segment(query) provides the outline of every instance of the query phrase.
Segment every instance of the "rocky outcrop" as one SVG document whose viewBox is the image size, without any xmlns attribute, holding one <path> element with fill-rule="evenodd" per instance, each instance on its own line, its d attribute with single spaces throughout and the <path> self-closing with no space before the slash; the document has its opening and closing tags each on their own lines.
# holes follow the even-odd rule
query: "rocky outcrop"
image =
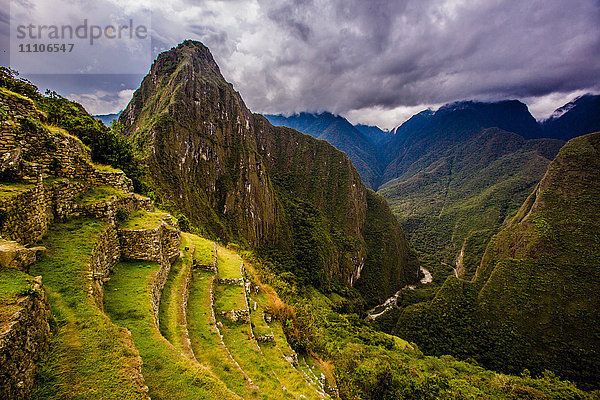
<svg viewBox="0 0 600 400">
<path fill-rule="evenodd" d="M 250 311 L 247 309 L 235 309 L 233 310 L 221 311 L 216 314 L 232 322 L 237 322 L 250 323 Z"/>
<path fill-rule="evenodd" d="M 273 333 L 269 333 L 260 336 L 256 336 L 255 338 L 258 343 L 262 344 L 273 343 L 275 342 L 275 338 Z"/>
<path fill-rule="evenodd" d="M 11 317 L 9 323 L 0 325 L 0 397 L 4 399 L 13 399 L 17 400 L 28 399 L 37 369 L 36 363 L 41 353 L 48 349 L 50 330 L 51 311 L 42 286 L 41 277 L 36 277 L 31 292 L 17 300 L 18 310 Z"/>
<path fill-rule="evenodd" d="M 239 286 L 244 286 L 244 279 L 242 278 L 219 278 L 217 281 L 217 283 L 222 284 L 234 285 Z"/>
<path fill-rule="evenodd" d="M 15 268 L 28 273 L 28 267 L 35 262 L 38 253 L 45 251 L 45 247 L 39 247 L 27 248 L 14 241 L 7 241 L 0 238 L 0 268 Z"/>
</svg>

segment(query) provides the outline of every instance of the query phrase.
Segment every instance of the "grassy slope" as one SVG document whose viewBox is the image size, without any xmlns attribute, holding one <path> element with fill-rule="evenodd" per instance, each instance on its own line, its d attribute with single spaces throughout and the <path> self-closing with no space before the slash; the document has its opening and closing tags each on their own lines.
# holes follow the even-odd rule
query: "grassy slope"
<svg viewBox="0 0 600 400">
<path fill-rule="evenodd" d="M 129 341 L 123 329 L 116 326 L 95 306 L 92 298 L 87 294 L 88 276 L 88 265 L 95 242 L 106 224 L 92 220 L 76 220 L 66 223 L 54 225 L 50 230 L 47 238 L 43 243 L 47 250 L 46 257 L 32 265 L 30 272 L 34 275 L 42 275 L 56 321 L 57 330 L 51 341 L 51 349 L 41 366 L 37 385 L 34 389 L 33 399 L 96 399 L 100 398 L 129 399 L 144 398 L 136 390 L 127 375 L 136 363 L 137 351 Z"/>
<path fill-rule="evenodd" d="M 285 360 L 280 350 L 273 344 L 259 345 L 253 337 L 272 332 L 262 317 L 263 310 L 260 306 L 252 317 L 251 324 L 238 322 L 234 323 L 222 317 L 216 317 L 222 323 L 220 330 L 223 335 L 223 340 L 235 359 L 261 391 L 270 398 L 296 398 L 301 395 L 308 396 L 307 398 L 317 398 L 315 389 L 308 386 L 302 375 Z M 215 312 L 225 311 L 233 309 L 247 309 L 246 298 L 244 294 L 244 288 L 236 285 L 218 284 L 215 289 Z M 242 259 L 234 252 L 230 250 L 219 248 L 217 252 L 219 277 L 242 278 L 240 267 Z"/>
<path fill-rule="evenodd" d="M 273 372 L 271 367 L 266 361 L 261 353 L 257 343 L 253 340 L 250 325 L 246 323 L 239 322 L 235 323 L 221 317 L 217 316 L 217 321 L 221 322 L 220 332 L 223 336 L 223 341 L 231 353 L 234 358 L 257 386 L 269 397 L 278 397 L 282 390 L 282 386 Z M 234 309 L 247 309 L 244 293 L 244 288 L 236 285 L 220 284 L 215 286 L 215 298 L 214 309 L 216 314 L 222 311 L 226 311 Z M 293 398 L 288 395 L 281 398 Z M 222 266 L 218 263 L 218 270 Z M 237 274 L 241 277 L 241 272 Z"/>
<path fill-rule="evenodd" d="M 270 334 L 276 337 L 276 341 L 271 343 L 259 343 L 259 346 L 266 360 L 277 374 L 278 377 L 288 390 L 295 393 L 304 395 L 308 399 L 318 399 L 324 397 L 317 393 L 317 387 L 308 383 L 306 377 L 288 361 L 283 357 L 291 355 L 291 351 L 283 333 L 280 329 L 272 329 L 270 325 L 266 321 L 264 317 L 264 312 L 268 305 L 268 301 L 264 293 L 260 293 L 249 296 L 249 300 L 251 307 L 251 326 L 255 337 L 259 337 L 265 335 Z M 256 309 L 254 309 L 254 303 L 256 303 Z"/>
<path fill-rule="evenodd" d="M 108 286 L 105 301 L 106 311 L 116 323 L 130 330 L 144 363 L 142 371 L 150 390 L 149 395 L 154 399 L 212 399 L 217 398 L 228 399 L 237 398 L 208 369 L 193 362 L 179 353 L 160 333 L 155 327 L 150 298 L 150 293 L 154 277 L 159 268 L 155 262 L 121 262 L 115 269 Z"/>
<path fill-rule="evenodd" d="M 292 399 L 296 397 L 290 393 L 283 390 L 283 386 L 280 382 L 272 368 L 261 353 L 260 349 L 252 338 L 252 336 L 249 324 L 241 323 L 231 323 L 223 319 L 217 318 L 223 325 L 220 329 L 225 344 L 241 367 L 268 398 L 273 398 Z"/>
</svg>

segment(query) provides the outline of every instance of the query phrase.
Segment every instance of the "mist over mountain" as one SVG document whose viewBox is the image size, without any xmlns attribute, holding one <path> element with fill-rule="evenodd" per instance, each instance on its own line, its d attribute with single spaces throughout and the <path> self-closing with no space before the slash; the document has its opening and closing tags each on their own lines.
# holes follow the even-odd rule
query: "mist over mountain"
<svg viewBox="0 0 600 400">
<path fill-rule="evenodd" d="M 566 140 L 589 133 L 595 132 L 600 130 L 600 95 L 587 94 L 575 99 L 562 107 L 558 108 L 549 119 L 541 122 L 544 137 L 548 137 Z"/>
</svg>

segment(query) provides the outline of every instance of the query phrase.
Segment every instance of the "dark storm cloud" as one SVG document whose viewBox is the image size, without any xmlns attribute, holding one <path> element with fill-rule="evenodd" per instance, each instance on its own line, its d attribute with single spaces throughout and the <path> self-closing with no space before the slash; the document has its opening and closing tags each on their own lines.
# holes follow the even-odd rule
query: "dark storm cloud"
<svg viewBox="0 0 600 400">
<path fill-rule="evenodd" d="M 403 108 L 407 110 L 464 99 L 495 100 L 509 98 L 529 98 L 545 110 L 568 94 L 600 90 L 600 2 L 596 0 L 481 0 L 476 2 L 465 0 L 209 0 L 155 0 L 151 2 L 152 18 L 152 51 L 154 55 L 186 39 L 202 40 L 211 50 L 224 75 L 241 93 L 250 108 L 259 112 L 283 113 L 326 110 L 359 117 L 362 109 L 373 118 L 388 111 Z M 106 93 L 109 86 L 96 79 L 90 79 L 87 94 L 83 85 L 78 93 L 85 99 L 111 100 Z M 135 88 L 131 80 L 115 78 L 112 87 L 120 93 L 113 106 L 122 105 L 124 93 Z M 0 15 L 0 38 L 6 39 L 5 19 L 7 15 L 4 10 Z M 114 60 L 89 53 L 96 64 L 105 62 L 108 68 Z M 68 93 L 67 82 L 57 81 L 59 92 Z M 118 0 L 105 0 L 108 9 Z M 90 0 L 76 0 L 77 5 Z"/>
<path fill-rule="evenodd" d="M 264 42 L 263 48 L 278 55 L 260 58 L 258 63 L 237 74 L 236 84 L 251 106 L 259 110 L 277 112 L 325 109 L 343 113 L 356 109 L 377 106 L 386 108 L 438 103 L 465 98 L 497 99 L 501 98 L 541 96 L 557 91 L 564 92 L 586 88 L 597 89 L 600 72 L 600 13 L 597 1 L 484 1 L 476 2 L 448 1 L 382 1 L 341 0 L 322 2 L 260 2 L 262 12 L 279 30 L 280 39 L 274 43 Z M 280 86 L 269 90 L 273 95 L 265 98 L 265 76 L 270 76 L 269 83 Z M 222 54 L 225 61 L 232 55 Z M 274 29 L 266 24 L 264 29 Z"/>
</svg>

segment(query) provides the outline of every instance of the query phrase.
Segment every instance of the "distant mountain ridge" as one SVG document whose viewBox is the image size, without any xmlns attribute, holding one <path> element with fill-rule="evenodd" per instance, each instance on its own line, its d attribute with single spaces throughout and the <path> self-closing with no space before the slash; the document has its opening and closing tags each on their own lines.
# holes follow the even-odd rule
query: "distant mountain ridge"
<svg viewBox="0 0 600 400">
<path fill-rule="evenodd" d="M 391 180 L 400 176 L 421 156 L 431 143 L 443 141 L 447 144 L 468 140 L 478 134 L 484 129 L 496 127 L 506 131 L 516 133 L 526 139 L 539 139 L 548 138 L 566 141 L 574 137 L 600 130 L 600 95 L 586 94 L 557 109 L 549 119 L 542 121 L 536 121 L 529 111 L 527 105 L 517 100 L 509 100 L 494 102 L 461 101 L 447 104 L 435 111 L 430 109 L 421 111 L 402 124 L 389 131 L 385 131 L 375 126 L 353 125 L 343 117 L 328 112 L 314 113 L 301 112 L 290 116 L 278 115 L 265 115 L 270 122 L 278 126 L 287 126 L 319 139 L 326 140 L 340 150 L 344 151 L 354 163 L 361 176 L 368 186 L 376 190 Z"/>
<path fill-rule="evenodd" d="M 577 98 L 556 110 L 550 118 L 541 122 L 542 131 L 545 137 L 556 138 L 563 140 L 569 140 L 575 137 L 590 133 L 595 132 L 600 130 L 600 95 L 587 94 Z"/>
<path fill-rule="evenodd" d="M 117 113 L 106 114 L 98 115 L 94 115 L 94 118 L 99 120 L 103 122 L 105 125 L 110 126 L 113 120 L 118 120 L 118 119 L 122 112 L 122 110 Z"/>
</svg>

